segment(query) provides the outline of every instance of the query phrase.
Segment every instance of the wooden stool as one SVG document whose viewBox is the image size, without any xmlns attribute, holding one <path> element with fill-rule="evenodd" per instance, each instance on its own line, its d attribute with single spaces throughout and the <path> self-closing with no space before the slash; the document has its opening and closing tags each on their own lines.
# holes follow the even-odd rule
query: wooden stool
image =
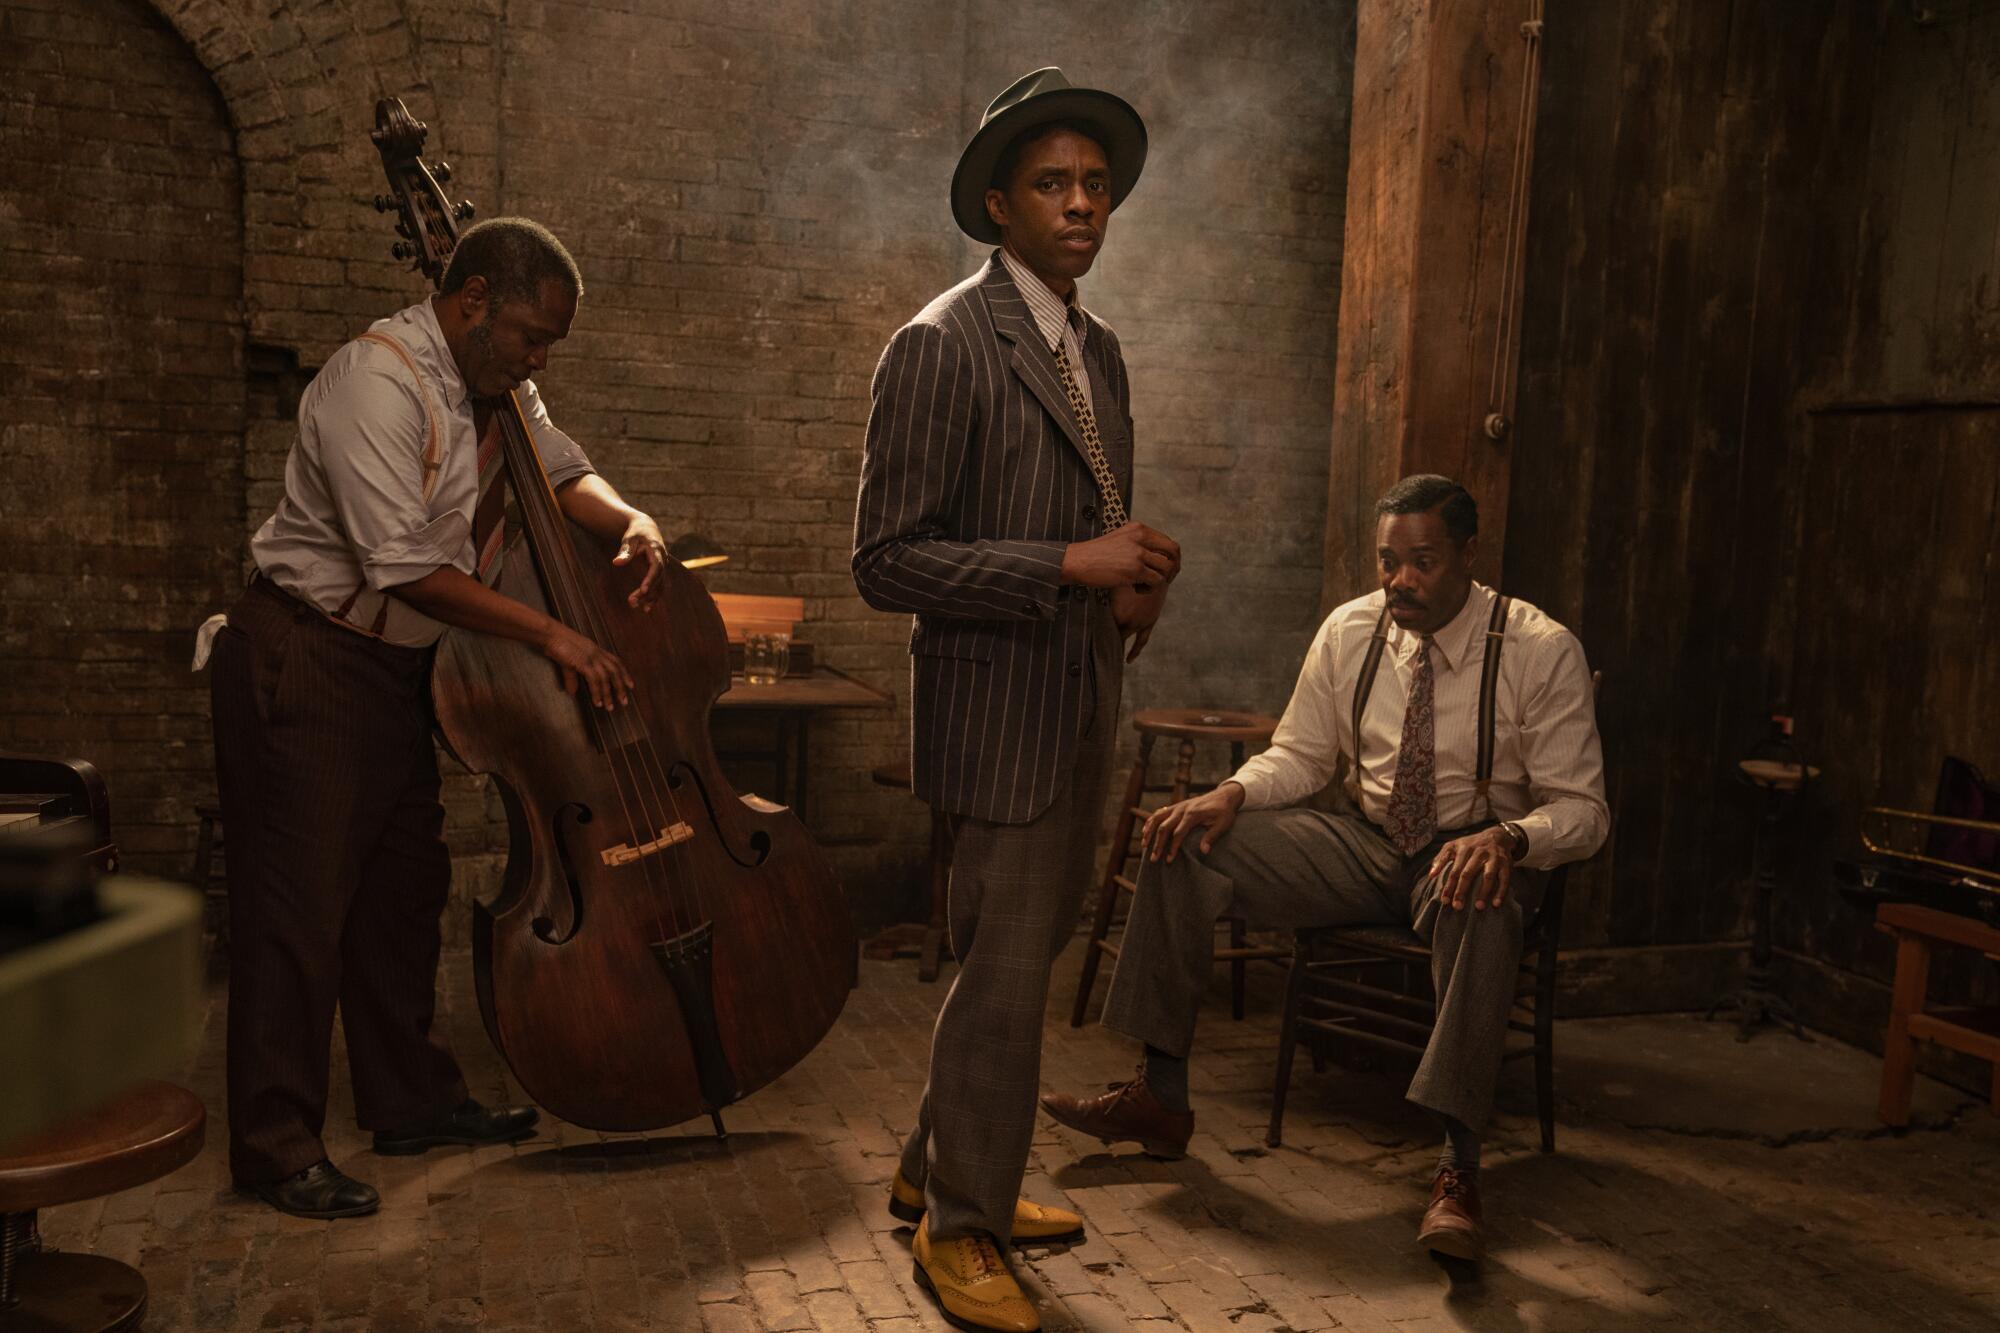
<svg viewBox="0 0 2000 1333">
<path fill-rule="evenodd" d="M 36 1222 L 38 1210 L 121 1191 L 166 1175 L 196 1157 L 204 1141 L 205 1109 L 193 1094 L 173 1084 L 147 1080 L 100 1109 L 0 1154 L 0 1333 L 89 1333 L 138 1327 L 147 1306 L 147 1287 L 142 1274 L 127 1265 L 101 1255 L 42 1252 Z"/>
<path fill-rule="evenodd" d="M 889 927 L 872 938 L 863 948 L 863 956 L 882 961 L 908 953 L 915 953 L 919 957 L 918 978 L 924 982 L 934 981 L 939 974 L 946 933 L 946 913 L 952 846 L 948 817 L 932 809 L 929 867 L 930 891 L 929 920 L 924 923 L 902 923 Z M 907 760 L 873 769 L 872 778 L 880 786 L 910 790 L 913 784 L 911 763 Z"/>
<path fill-rule="evenodd" d="M 2000 962 L 2000 930 L 1965 916 L 1908 903 L 1883 903 L 1877 910 L 1876 927 L 1896 939 L 1897 951 L 1890 1016 L 1887 1025 L 1878 1115 L 1885 1124 L 1899 1127 L 1908 1124 L 1914 1080 L 1915 1042 L 1927 1040 L 1987 1061 L 1993 1066 L 1991 1108 L 2000 1115 L 2000 1007 L 1925 1010 L 1930 955 L 1934 944 L 1975 949 Z"/>
<path fill-rule="evenodd" d="M 1124 793 L 1071 1018 L 1072 1027 L 1082 1026 L 1102 956 L 1119 957 L 1119 946 L 1107 939 L 1121 893 L 1136 893 L 1136 876 L 1123 873 L 1132 855 L 1133 835 L 1151 810 L 1140 804 L 1148 793 L 1166 792 L 1169 805 L 1208 788 L 1192 784 L 1192 767 L 1197 741 L 1228 741 L 1233 773 L 1243 765 L 1247 743 L 1268 744 L 1278 720 L 1266 715 L 1225 710 L 1161 709 L 1140 711 L 1131 724 L 1140 734 L 1139 750 Z M 1289 959 L 1289 948 L 1247 946 L 1244 920 L 1225 918 L 1229 927 L 1229 943 L 1216 949 L 1215 960 L 1230 962 L 1233 1018 L 1244 1017 L 1246 963 L 1253 959 Z M 1154 744 L 1163 736 L 1179 739 L 1173 779 L 1166 787 L 1146 785 L 1147 769 Z"/>
</svg>

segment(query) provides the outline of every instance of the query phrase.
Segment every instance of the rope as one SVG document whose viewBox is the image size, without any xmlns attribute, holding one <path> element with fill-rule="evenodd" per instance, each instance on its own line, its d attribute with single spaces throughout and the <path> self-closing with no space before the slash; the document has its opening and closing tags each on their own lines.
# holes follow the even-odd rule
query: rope
<svg viewBox="0 0 2000 1333">
<path fill-rule="evenodd" d="M 1511 428 L 1518 369 L 1515 344 L 1518 331 L 1527 219 L 1538 94 L 1544 0 L 1528 0 L 1528 17 L 1520 27 L 1526 50 L 1517 120 L 1502 273 L 1500 310 L 1488 399 L 1489 411 L 1484 424 L 1487 435 L 1496 441 L 1505 437 Z"/>
</svg>

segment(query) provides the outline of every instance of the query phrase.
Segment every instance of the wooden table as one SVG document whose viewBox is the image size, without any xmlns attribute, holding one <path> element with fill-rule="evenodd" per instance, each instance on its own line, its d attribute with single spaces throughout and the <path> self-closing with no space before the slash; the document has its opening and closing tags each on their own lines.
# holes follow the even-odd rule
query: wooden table
<svg viewBox="0 0 2000 1333">
<path fill-rule="evenodd" d="M 776 776 L 772 798 L 790 806 L 803 822 L 807 816 L 809 723 L 821 710 L 893 707 L 894 697 L 823 664 L 809 673 L 787 676 L 769 685 L 751 685 L 738 675 L 716 704 L 717 710 L 753 714 L 769 714 L 773 724 L 773 739 L 770 747 L 718 752 L 721 760 L 770 763 Z"/>
</svg>

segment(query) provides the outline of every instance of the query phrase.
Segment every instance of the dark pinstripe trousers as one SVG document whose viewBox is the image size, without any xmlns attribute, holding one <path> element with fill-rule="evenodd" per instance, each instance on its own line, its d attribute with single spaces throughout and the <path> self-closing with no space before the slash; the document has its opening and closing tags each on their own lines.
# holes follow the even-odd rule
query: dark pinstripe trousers
<svg viewBox="0 0 2000 1333">
<path fill-rule="evenodd" d="M 926 1196 L 927 1222 L 933 1240 L 986 1232 L 1006 1247 L 1033 1134 L 1045 1011 L 1052 964 L 1075 931 L 1091 874 L 1114 751 L 1123 668 L 1121 640 L 1109 614 L 1095 614 L 1090 690 L 1073 766 L 1048 809 L 1022 824 L 956 817 L 947 916 L 957 971 L 934 1030 L 928 1078 L 915 1129 L 904 1145 L 900 1169 Z"/>
<path fill-rule="evenodd" d="M 231 1172 L 239 1185 L 279 1179 L 320 1161 L 336 1003 L 345 1029 L 358 1120 L 364 1129 L 399 1129 L 422 1123 L 467 1095 L 456 1062 L 433 1028 L 441 914 L 451 877 L 428 704 L 428 650 L 401 648 L 343 629 L 260 577 L 232 609 L 210 659 L 213 721 L 225 840 L 230 917 L 227 1071 Z"/>
</svg>

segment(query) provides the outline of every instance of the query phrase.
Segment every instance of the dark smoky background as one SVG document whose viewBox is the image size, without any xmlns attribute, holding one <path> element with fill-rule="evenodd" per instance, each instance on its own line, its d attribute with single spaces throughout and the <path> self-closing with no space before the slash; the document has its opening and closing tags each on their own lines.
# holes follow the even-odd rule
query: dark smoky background
<svg viewBox="0 0 2000 1333">
<path fill-rule="evenodd" d="M 574 331 L 539 379 L 554 417 L 670 536 L 696 529 L 733 556 L 704 576 L 717 591 L 799 594 L 818 657 L 896 694 L 894 709 L 830 715 L 813 724 L 811 823 L 846 876 L 863 924 L 910 910 L 924 858 L 927 821 L 918 803 L 869 779 L 907 747 L 908 619 L 865 609 L 848 576 L 853 506 L 872 371 L 890 332 L 985 258 L 951 223 L 945 196 L 955 159 L 991 97 L 1021 74 L 1048 63 L 1132 101 L 1149 124 L 1152 153 L 1082 296 L 1120 331 L 1131 368 L 1138 437 L 1137 515 L 1182 540 L 1188 562 L 1160 631 L 1129 683 L 1128 705 L 1281 707 L 1318 614 L 1353 33 L 1351 5 L 1308 0 L 967 3 L 900 0 L 357 0 L 343 7 L 80 0 L 72 43 L 6 46 L 12 152 L 37 169 L 0 179 L 0 216 L 20 219 L 38 337 L 9 347 L 7 368 L 33 399 L 13 435 L 17 494 L 47 489 L 33 459 L 57 453 L 82 487 L 21 524 L 14 596 L 21 620 L 50 615 L 73 627 L 57 658 L 9 649 L 22 689 L 6 711 L 21 744 L 94 756 L 108 771 L 133 864 L 178 873 L 189 863 L 208 764 L 205 681 L 185 670 L 192 627 L 241 588 L 241 542 L 276 502 L 300 387 L 339 344 L 424 292 L 422 279 L 390 260 L 391 224 L 370 205 L 385 183 L 370 137 L 376 97 L 394 94 L 431 127 L 426 155 L 452 162 L 451 196 L 546 222 L 572 247 L 588 284 Z M 459 773 L 446 784 L 461 898 L 489 891 L 506 843 L 504 814 L 486 782 Z M 118 492 L 126 522 L 108 529 L 93 504 L 135 445 L 131 402 L 184 402 L 190 365 L 213 368 L 195 403 L 151 415 L 147 448 L 201 462 Z M 164 326 L 182 377 L 107 344 L 100 291 L 128 292 L 183 313 Z M 173 587 L 131 576 L 133 540 L 175 556 Z M 139 366 L 81 395 L 75 367 Z M 146 72 L 121 90 L 106 70 L 123 62 Z M 771 773 L 749 766 L 740 784 L 768 789 Z"/>
</svg>

